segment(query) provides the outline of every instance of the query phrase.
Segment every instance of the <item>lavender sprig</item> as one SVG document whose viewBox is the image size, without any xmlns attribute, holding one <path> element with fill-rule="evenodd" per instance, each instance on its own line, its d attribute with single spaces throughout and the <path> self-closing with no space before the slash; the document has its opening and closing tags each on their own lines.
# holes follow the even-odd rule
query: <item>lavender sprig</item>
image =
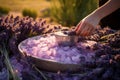
<svg viewBox="0 0 120 80">
<path fill-rule="evenodd" d="M 4 42 L 3 45 L 0 49 L 0 52 L 4 55 L 5 59 L 5 63 L 7 68 L 10 72 L 12 74 L 13 80 L 20 80 L 20 79 L 16 73 L 15 72 L 15 71 L 12 66 L 10 62 L 8 57 L 8 53 L 6 49 Z"/>
</svg>

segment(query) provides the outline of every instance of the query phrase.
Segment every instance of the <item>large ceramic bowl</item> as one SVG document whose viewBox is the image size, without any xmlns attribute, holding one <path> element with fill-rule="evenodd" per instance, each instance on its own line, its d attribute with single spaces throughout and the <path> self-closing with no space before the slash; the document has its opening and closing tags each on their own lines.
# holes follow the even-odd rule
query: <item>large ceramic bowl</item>
<svg viewBox="0 0 120 80">
<path fill-rule="evenodd" d="M 18 48 L 23 57 L 27 58 L 28 60 L 28 57 L 30 61 L 28 61 L 28 62 L 33 64 L 37 66 L 39 69 L 52 72 L 58 72 L 58 71 L 62 72 L 66 72 L 68 71 L 74 73 L 82 71 L 82 69 L 83 69 L 85 68 L 81 66 L 80 61 L 78 65 L 78 63 L 65 63 L 65 61 L 62 62 L 50 59 L 45 58 L 41 57 L 43 58 L 33 55 L 35 54 L 31 54 L 31 53 L 24 50 L 25 48 L 24 46 L 28 45 L 27 42 L 28 41 L 32 39 L 33 41 L 33 39 L 35 40 L 39 39 L 38 40 L 46 37 L 48 35 L 39 35 L 41 36 L 37 36 L 29 38 L 21 42 L 18 46 Z M 80 54 L 83 55 L 81 54 L 82 52 L 85 54 L 82 54 L 86 56 L 87 53 L 89 53 L 89 56 L 91 53 L 95 53 L 92 51 L 93 52 L 87 52 L 87 49 L 82 49 L 86 52 L 84 52 L 81 50 L 84 46 L 89 45 L 95 43 L 94 41 L 87 41 L 79 43 L 81 45 Z M 57 35 L 55 35 L 57 39 L 58 40 L 62 38 L 62 40 L 59 40 L 64 42 L 68 41 L 66 40 L 70 41 L 71 39 L 69 40 L 67 39 L 69 39 L 69 36 L 58 36 L 57 38 Z M 90 60 L 88 56 L 86 59 L 89 60 Z M 70 46 L 73 47 L 77 47 L 75 46 Z M 64 46 L 60 46 L 60 48 L 62 47 Z M 57 46 L 59 46 L 58 44 Z M 44 54 L 43 52 L 42 54 Z"/>
<path fill-rule="evenodd" d="M 30 63 L 31 63 L 37 66 L 39 69 L 52 72 L 59 72 L 57 71 L 64 72 L 69 71 L 73 73 L 76 72 L 80 71 L 81 69 L 81 68 L 80 64 L 68 64 L 55 61 L 47 59 L 39 58 L 35 56 L 33 56 L 28 53 L 24 52 L 22 47 L 28 44 L 24 43 L 29 39 L 31 38 L 29 38 L 21 42 L 18 46 L 18 48 L 23 57 L 31 59 L 30 60 L 29 64 Z M 42 37 L 44 36 L 39 36 Z M 34 38 L 33 36 L 32 38 Z"/>
</svg>

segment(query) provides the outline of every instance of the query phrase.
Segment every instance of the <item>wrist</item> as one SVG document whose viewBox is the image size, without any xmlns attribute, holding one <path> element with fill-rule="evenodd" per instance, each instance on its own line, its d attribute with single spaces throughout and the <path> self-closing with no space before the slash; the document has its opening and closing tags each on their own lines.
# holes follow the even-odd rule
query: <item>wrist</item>
<svg viewBox="0 0 120 80">
<path fill-rule="evenodd" d="M 86 16 L 84 20 L 94 25 L 97 25 L 102 18 L 102 17 L 94 12 L 92 13 L 87 16 Z"/>
<path fill-rule="evenodd" d="M 96 27 L 99 23 L 101 19 L 99 15 L 93 12 L 94 13 L 92 13 L 85 17 L 82 21 L 87 23 L 88 24 L 89 24 L 94 27 L 96 28 Z"/>
<path fill-rule="evenodd" d="M 99 21 L 104 17 L 100 14 L 99 13 L 96 9 L 95 11 L 90 14 L 90 18 L 91 17 L 95 18 L 96 21 Z"/>
</svg>

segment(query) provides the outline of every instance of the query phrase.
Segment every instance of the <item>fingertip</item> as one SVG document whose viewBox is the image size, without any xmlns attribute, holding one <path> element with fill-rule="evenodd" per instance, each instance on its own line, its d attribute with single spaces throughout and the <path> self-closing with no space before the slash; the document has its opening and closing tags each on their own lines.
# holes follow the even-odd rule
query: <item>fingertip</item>
<svg viewBox="0 0 120 80">
<path fill-rule="evenodd" d="M 96 29 L 101 29 L 101 27 L 102 26 L 98 25 L 97 24 Z"/>
<path fill-rule="evenodd" d="M 75 31 L 78 31 L 80 27 L 81 23 L 77 24 L 77 25 L 75 29 Z"/>
<path fill-rule="evenodd" d="M 89 33 L 88 31 L 89 35 L 92 35 L 94 33 L 95 29 L 96 28 L 90 28 Z"/>
</svg>

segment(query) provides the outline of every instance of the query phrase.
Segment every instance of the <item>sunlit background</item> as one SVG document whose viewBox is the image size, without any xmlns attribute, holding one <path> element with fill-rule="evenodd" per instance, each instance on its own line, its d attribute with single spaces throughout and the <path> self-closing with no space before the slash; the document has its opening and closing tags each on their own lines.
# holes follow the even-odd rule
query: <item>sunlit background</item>
<svg viewBox="0 0 120 80">
<path fill-rule="evenodd" d="M 68 0 L 70 1 L 66 0 L 0 0 L 0 16 L 2 16 L 8 14 L 13 14 L 15 16 L 19 15 L 20 16 L 29 16 L 34 18 L 35 19 L 39 17 L 40 18 L 44 18 L 48 20 L 48 22 L 55 22 L 61 24 L 65 26 L 70 26 L 75 25 L 84 17 L 94 10 L 98 7 L 98 0 Z"/>
<path fill-rule="evenodd" d="M 7 9 L 5 8 L 9 9 L 10 13 L 16 15 L 22 16 L 22 13 L 24 9 L 28 9 L 34 11 L 36 14 L 37 12 L 37 17 L 41 16 L 43 14 L 41 14 L 43 10 L 48 9 L 50 6 L 50 1 L 48 0 L 34 0 L 36 1 L 32 0 L 0 0 L 0 7 L 4 8 L 2 9 Z M 0 13 L 2 13 L 2 10 L 0 10 Z"/>
</svg>

